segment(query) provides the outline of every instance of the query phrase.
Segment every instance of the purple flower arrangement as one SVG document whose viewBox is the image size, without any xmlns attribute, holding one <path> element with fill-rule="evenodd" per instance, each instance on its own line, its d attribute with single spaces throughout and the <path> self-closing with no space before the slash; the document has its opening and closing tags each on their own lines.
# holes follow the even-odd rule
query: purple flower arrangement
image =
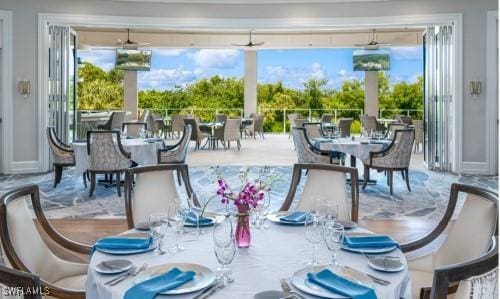
<svg viewBox="0 0 500 299">
<path fill-rule="evenodd" d="M 255 209 L 260 201 L 264 200 L 266 191 L 269 191 L 269 188 L 265 188 L 260 181 L 256 181 L 256 183 L 247 182 L 243 185 L 241 190 L 238 192 L 233 192 L 227 183 L 223 178 L 218 178 L 217 183 L 217 189 L 216 193 L 221 199 L 221 204 L 228 204 L 232 201 L 236 207 L 246 205 Z"/>
</svg>

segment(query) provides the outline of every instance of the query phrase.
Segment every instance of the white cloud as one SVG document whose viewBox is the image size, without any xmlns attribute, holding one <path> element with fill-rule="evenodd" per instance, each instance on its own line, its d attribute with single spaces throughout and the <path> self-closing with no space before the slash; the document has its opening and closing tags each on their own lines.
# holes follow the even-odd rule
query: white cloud
<svg viewBox="0 0 500 299">
<path fill-rule="evenodd" d="M 309 66 L 291 68 L 283 66 L 265 66 L 265 74 L 262 81 L 265 82 L 274 82 L 281 81 L 288 86 L 292 88 L 303 89 L 304 87 L 304 83 L 310 79 L 315 79 L 319 80 L 326 79 L 330 80 L 325 67 L 319 63 L 315 62 Z"/>
<path fill-rule="evenodd" d="M 236 67 L 238 62 L 238 58 L 240 54 L 240 51 L 235 49 L 201 49 L 193 53 L 188 55 L 196 64 L 199 68 L 206 69 L 212 68 L 217 69 L 230 69 Z"/>
<path fill-rule="evenodd" d="M 159 90 L 170 89 L 176 86 L 183 86 L 187 84 L 197 80 L 198 78 L 194 71 L 185 69 L 182 65 L 174 69 L 156 69 L 146 72 L 139 72 L 138 75 L 139 75 L 138 80 L 139 89 L 161 89 Z"/>
<path fill-rule="evenodd" d="M 174 57 L 179 56 L 187 52 L 187 49 L 177 49 L 164 48 L 160 49 L 153 49 L 153 54 L 156 55 L 171 57 Z"/>
<path fill-rule="evenodd" d="M 82 62 L 89 62 L 98 66 L 104 70 L 107 71 L 115 67 L 115 50 L 93 50 L 91 51 L 86 51 L 78 52 L 78 57 L 80 57 Z"/>
<path fill-rule="evenodd" d="M 422 47 L 418 46 L 414 46 L 412 47 L 393 47 L 390 49 L 392 58 L 399 60 L 421 60 L 423 56 Z"/>
</svg>

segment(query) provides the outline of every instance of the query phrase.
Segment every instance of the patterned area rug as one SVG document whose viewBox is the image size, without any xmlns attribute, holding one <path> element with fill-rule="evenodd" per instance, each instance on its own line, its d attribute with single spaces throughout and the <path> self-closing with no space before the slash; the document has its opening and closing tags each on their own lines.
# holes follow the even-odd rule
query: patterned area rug
<svg viewBox="0 0 500 299">
<path fill-rule="evenodd" d="M 399 173 L 394 176 L 394 195 L 390 197 L 384 174 L 372 172 L 372 178 L 377 180 L 377 184 L 368 186 L 365 190 L 360 192 L 360 218 L 367 219 L 439 219 L 445 210 L 448 201 L 450 186 L 453 182 L 458 182 L 496 190 L 498 186 L 498 177 L 486 176 L 459 176 L 428 171 L 410 170 L 410 183 L 413 190 L 409 193 L 404 182 Z M 48 173 L 28 175 L 16 175 L 0 176 L 0 194 L 19 186 L 29 184 L 36 184 L 40 185 L 42 203 L 48 217 L 57 218 L 103 218 L 124 217 L 124 200 L 116 195 L 115 187 L 106 188 L 101 185 L 97 185 L 95 194 L 92 198 L 88 198 L 88 189 L 84 189 L 81 176 L 73 176 L 72 169 L 64 171 L 62 183 L 53 189 L 53 173 Z M 215 169 L 206 167 L 190 167 L 191 183 L 199 198 L 206 199 L 212 197 L 215 191 L 215 186 L 214 182 L 217 177 Z M 279 208 L 288 191 L 292 173 L 292 167 L 271 167 L 270 172 L 280 178 L 272 185 L 271 197 L 273 209 Z M 231 185 L 237 185 L 239 173 L 248 167 L 224 166 L 218 169 Z M 250 167 L 250 177 L 256 177 L 263 167 Z M 210 203 L 211 209 L 222 209 L 222 205 L 215 199 Z M 182 197 L 186 196 L 183 185 L 178 190 Z M 301 186 L 299 186 L 297 196 L 301 191 Z"/>
</svg>

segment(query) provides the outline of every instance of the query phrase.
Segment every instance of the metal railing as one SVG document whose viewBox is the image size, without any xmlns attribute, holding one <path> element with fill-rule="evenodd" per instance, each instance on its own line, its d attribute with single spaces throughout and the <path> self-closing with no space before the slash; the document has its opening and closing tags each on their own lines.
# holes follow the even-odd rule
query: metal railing
<svg viewBox="0 0 500 299">
<path fill-rule="evenodd" d="M 422 119 L 423 117 L 424 110 L 418 109 L 380 109 L 379 112 L 379 117 L 380 119 L 385 118 L 385 116 L 394 118 L 395 115 L 403 115 L 419 119 Z M 391 114 L 387 114 L 386 112 L 392 112 Z"/>
</svg>

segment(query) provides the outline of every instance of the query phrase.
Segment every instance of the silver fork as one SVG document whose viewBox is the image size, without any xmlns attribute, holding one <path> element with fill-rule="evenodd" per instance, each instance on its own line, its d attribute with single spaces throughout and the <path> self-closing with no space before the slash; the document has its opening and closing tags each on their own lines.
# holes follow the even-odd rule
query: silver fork
<svg viewBox="0 0 500 299">
<path fill-rule="evenodd" d="M 299 293 L 294 291 L 288 283 L 287 279 L 286 278 L 282 278 L 280 281 L 281 287 L 282 289 L 285 293 L 297 298 L 301 299 L 305 299 L 305 297 L 300 294 Z"/>
<path fill-rule="evenodd" d="M 136 266 L 132 266 L 129 270 L 122 274 L 104 283 L 104 285 L 107 285 L 112 283 L 120 279 L 129 275 L 137 269 L 137 267 Z"/>
<path fill-rule="evenodd" d="M 141 272 L 147 268 L 148 264 L 144 263 L 140 268 L 133 272 L 109 284 L 111 286 L 113 286 L 123 281 L 129 277 L 134 277 L 138 275 Z"/>
</svg>

